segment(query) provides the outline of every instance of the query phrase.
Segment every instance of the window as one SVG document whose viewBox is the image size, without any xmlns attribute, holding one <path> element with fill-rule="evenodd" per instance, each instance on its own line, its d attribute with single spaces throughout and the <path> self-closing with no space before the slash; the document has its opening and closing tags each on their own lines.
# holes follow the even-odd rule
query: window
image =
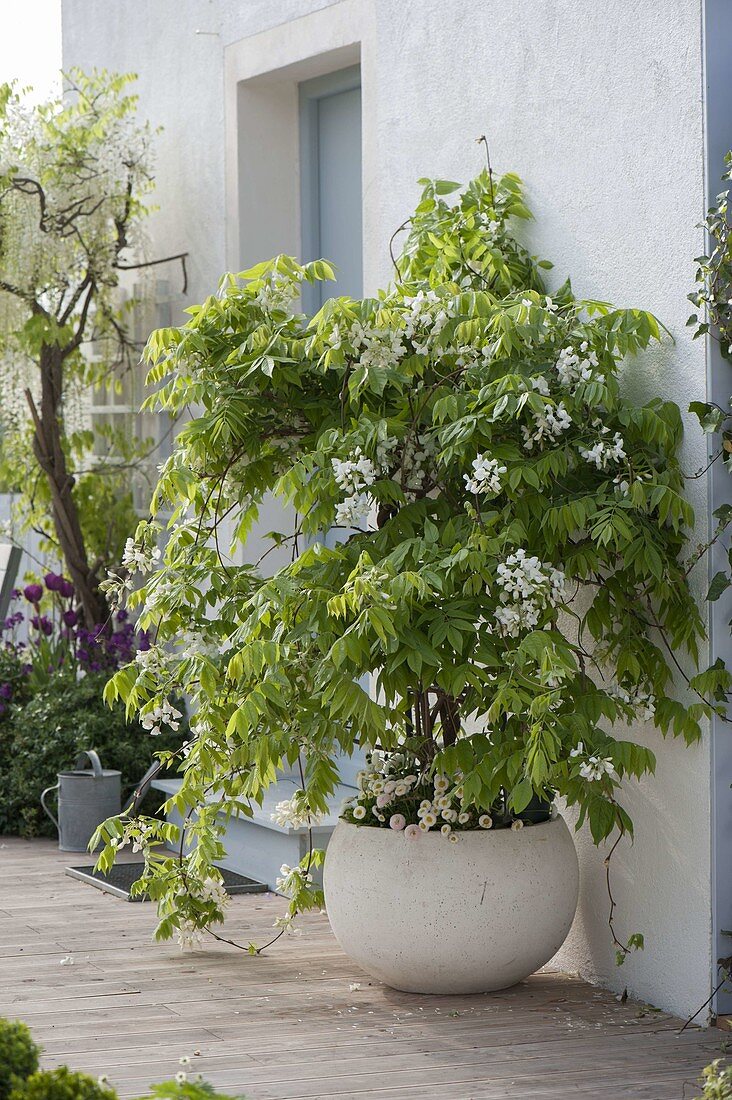
<svg viewBox="0 0 732 1100">
<path fill-rule="evenodd" d="M 171 454 L 172 425 L 168 413 L 139 411 L 147 392 L 145 382 L 147 366 L 134 360 L 125 368 L 114 373 L 108 384 L 100 384 L 93 389 L 88 410 L 95 433 L 95 453 L 99 459 L 108 457 L 113 447 L 106 433 L 120 433 L 125 439 L 149 442 L 147 457 L 131 477 L 131 484 L 135 506 L 143 514 L 147 512 L 151 494 L 157 479 L 157 465 Z M 172 292 L 167 280 L 152 281 L 132 287 L 133 309 L 128 322 L 128 337 L 141 353 L 149 334 L 154 328 L 170 326 L 181 299 Z M 92 358 L 101 358 L 105 351 L 100 347 L 92 347 Z M 120 304 L 124 303 L 124 295 L 120 292 Z"/>
</svg>

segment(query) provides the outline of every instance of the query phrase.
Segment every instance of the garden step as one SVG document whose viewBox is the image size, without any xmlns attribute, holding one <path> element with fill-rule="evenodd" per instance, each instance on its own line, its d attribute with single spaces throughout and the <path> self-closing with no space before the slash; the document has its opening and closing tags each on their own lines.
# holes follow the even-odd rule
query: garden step
<svg viewBox="0 0 732 1100">
<path fill-rule="evenodd" d="M 308 849 L 308 828 L 296 829 L 280 825 L 272 820 L 271 816 L 278 802 L 291 798 L 299 788 L 299 784 L 290 778 L 283 778 L 267 789 L 262 806 L 254 805 L 252 817 L 232 816 L 226 823 L 222 839 L 227 855 L 221 862 L 222 867 L 265 883 L 273 890 L 283 863 L 294 867 L 306 854 Z M 325 848 L 338 820 L 341 805 L 344 799 L 356 793 L 356 788 L 342 784 L 337 787 L 331 800 L 329 813 L 313 828 L 313 843 L 316 848 Z M 150 785 L 170 797 L 178 792 L 182 781 L 175 779 L 156 779 Z M 178 825 L 182 824 L 182 815 L 172 807 L 167 814 L 167 820 Z M 315 869 L 314 874 L 316 881 L 320 881 L 320 869 Z M 219 799 L 213 793 L 206 801 L 215 802 Z"/>
</svg>

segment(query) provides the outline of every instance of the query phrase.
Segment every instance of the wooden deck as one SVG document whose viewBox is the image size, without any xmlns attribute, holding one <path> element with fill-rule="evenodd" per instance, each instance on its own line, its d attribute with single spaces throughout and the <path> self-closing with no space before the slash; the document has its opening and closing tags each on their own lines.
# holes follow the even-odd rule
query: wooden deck
<svg viewBox="0 0 732 1100">
<path fill-rule="evenodd" d="M 323 915 L 305 919 L 303 936 L 282 941 L 265 956 L 254 958 L 213 942 L 207 950 L 184 954 L 173 944 L 155 945 L 150 939 L 154 912 L 149 904 L 129 904 L 63 875 L 63 867 L 83 859 L 59 853 L 50 842 L 0 838 L 0 1015 L 25 1020 L 45 1049 L 45 1066 L 65 1063 L 93 1074 L 108 1073 L 123 1098 L 142 1096 L 148 1083 L 174 1075 L 184 1054 L 214 1086 L 258 1100 L 377 1098 L 381 1100 L 546 1100 L 635 1098 L 639 1100 L 680 1100 L 698 1095 L 693 1085 L 701 1067 L 720 1052 L 722 1032 L 691 1030 L 677 1036 L 678 1020 L 636 1004 L 619 1004 L 613 996 L 562 974 L 542 973 L 503 993 L 468 997 L 412 996 L 372 983 L 340 952 Z M 266 936 L 283 905 L 279 898 L 265 895 L 234 898 L 226 931 L 246 941 Z M 72 955 L 73 965 L 59 963 Z"/>
</svg>

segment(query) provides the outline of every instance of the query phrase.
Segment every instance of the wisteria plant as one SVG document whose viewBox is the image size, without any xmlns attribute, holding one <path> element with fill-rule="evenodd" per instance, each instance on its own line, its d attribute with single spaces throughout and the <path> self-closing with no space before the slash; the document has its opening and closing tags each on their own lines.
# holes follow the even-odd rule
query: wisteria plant
<svg viewBox="0 0 732 1100">
<path fill-rule="evenodd" d="M 33 529 L 68 573 L 76 588 L 79 614 L 88 628 L 106 620 L 108 611 L 98 584 L 138 520 L 130 487 L 144 468 L 152 445 L 136 438 L 128 431 L 89 415 L 90 395 L 121 391 L 140 359 L 131 326 L 136 299 L 124 299 L 120 284 L 125 271 L 144 269 L 157 262 L 145 257 L 143 226 L 152 180 L 150 127 L 136 122 L 137 97 L 129 91 L 135 77 L 98 71 L 87 74 L 75 69 L 63 75 L 63 91 L 46 102 L 33 103 L 13 84 L 0 84 L 0 375 L 4 395 L 0 412 L 0 483 L 15 496 L 12 528 Z"/>
<path fill-rule="evenodd" d="M 109 594 L 140 609 L 140 624 L 155 636 L 151 650 L 111 678 L 107 699 L 124 698 L 130 711 L 164 717 L 171 693 L 190 696 L 195 716 L 181 790 L 171 801 L 185 817 L 185 837 L 174 825 L 116 819 L 106 824 L 102 864 L 110 863 L 121 839 L 146 837 L 146 887 L 159 903 L 158 935 L 191 937 L 224 916 L 214 861 L 221 856 L 221 812 L 249 814 L 283 766 L 301 768 L 301 791 L 277 812 L 290 825 L 308 825 L 324 812 L 337 783 L 337 756 L 360 748 L 372 754 L 359 797 L 345 811 L 348 820 L 413 835 L 438 828 L 455 841 L 461 828 L 518 827 L 559 794 L 588 823 L 595 843 L 633 830 L 620 798 L 622 780 L 654 771 L 651 750 L 611 730 L 651 717 L 660 731 L 694 741 L 709 704 L 676 697 L 670 656 L 687 651 L 693 663 L 704 627 L 680 560 L 693 519 L 677 456 L 682 429 L 678 407 L 658 397 L 640 406 L 622 395 L 620 365 L 663 335 L 650 313 L 575 298 L 568 281 L 548 295 L 542 269 L 513 233 L 513 222 L 528 217 L 518 177 L 485 171 L 460 192 L 457 183 L 426 181 L 390 286 L 375 298 L 329 300 L 312 320 L 298 310 L 301 287 L 332 276 L 325 261 L 302 265 L 285 255 L 222 281 L 218 293 L 192 309 L 186 325 L 154 332 L 148 344 L 153 409 L 197 411 L 177 439 L 135 543 L 141 577 L 111 576 Z M 292 529 L 271 535 L 259 567 L 242 564 L 239 552 L 270 493 L 291 508 Z M 311 884 L 312 851 L 299 868 L 284 868 L 281 888 L 292 896 L 289 914 L 322 900 Z M 291 561 L 266 577 L 267 554 L 289 549 Z M 161 836 L 179 845 L 178 856 L 163 856 L 150 845 Z M 152 560 L 163 522 L 169 531 L 162 561 Z M 715 672 L 693 682 L 704 693 Z"/>
</svg>

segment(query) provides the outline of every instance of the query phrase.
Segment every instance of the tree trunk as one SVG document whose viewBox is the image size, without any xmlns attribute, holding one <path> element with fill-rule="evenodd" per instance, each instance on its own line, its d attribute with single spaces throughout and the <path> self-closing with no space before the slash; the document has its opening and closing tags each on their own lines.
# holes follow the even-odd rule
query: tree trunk
<svg viewBox="0 0 732 1100">
<path fill-rule="evenodd" d="M 461 726 L 460 722 L 459 705 L 456 699 L 448 694 L 444 694 L 440 699 L 439 704 L 439 710 L 443 739 L 443 743 L 445 747 L 455 744 L 458 738 Z"/>
<path fill-rule="evenodd" d="M 64 355 L 61 348 L 44 344 L 40 351 L 41 399 L 40 413 L 36 408 L 30 392 L 26 393 L 33 417 L 35 429 L 33 444 L 35 456 L 47 479 L 51 495 L 54 526 L 63 558 L 75 588 L 85 624 L 88 628 L 105 621 L 108 615 L 107 606 L 90 568 L 80 524 L 77 506 L 72 493 L 74 480 L 68 470 L 62 443 L 62 392 Z"/>
</svg>

